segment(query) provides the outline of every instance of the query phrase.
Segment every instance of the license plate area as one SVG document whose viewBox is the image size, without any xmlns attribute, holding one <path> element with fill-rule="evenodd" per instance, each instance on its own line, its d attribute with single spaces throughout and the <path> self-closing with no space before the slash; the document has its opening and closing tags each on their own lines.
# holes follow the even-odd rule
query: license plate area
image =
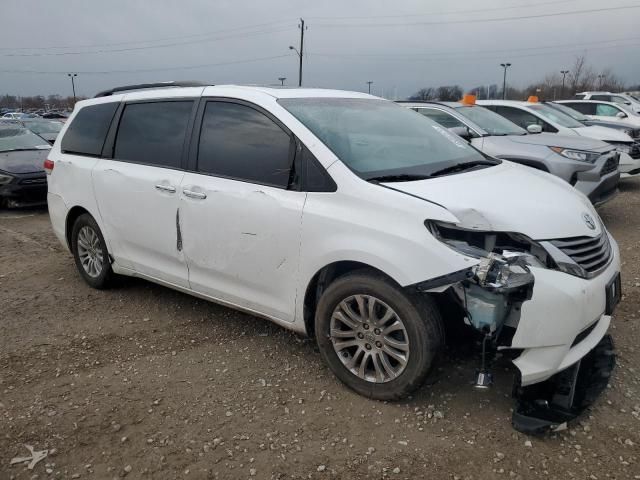
<svg viewBox="0 0 640 480">
<path fill-rule="evenodd" d="M 611 281 L 607 284 L 606 289 L 606 306 L 605 315 L 611 315 L 620 301 L 621 297 L 621 278 L 620 273 L 617 273 Z"/>
</svg>

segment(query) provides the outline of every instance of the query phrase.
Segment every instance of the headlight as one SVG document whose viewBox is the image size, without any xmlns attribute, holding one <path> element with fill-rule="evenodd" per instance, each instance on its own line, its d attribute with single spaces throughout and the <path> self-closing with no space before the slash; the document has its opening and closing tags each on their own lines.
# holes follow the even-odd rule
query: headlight
<svg viewBox="0 0 640 480">
<path fill-rule="evenodd" d="M 521 234 L 508 232 L 492 232 L 463 229 L 452 224 L 427 220 L 425 224 L 431 233 L 439 240 L 454 250 L 464 255 L 476 258 L 486 258 L 492 253 L 499 254 L 506 258 L 517 256 L 523 257 L 528 265 L 543 268 L 551 266 L 550 259 L 545 249 L 536 242 Z"/>
<path fill-rule="evenodd" d="M 0 185 L 5 185 L 11 183 L 14 177 L 11 176 L 7 174 L 1 174 L 0 172 Z"/>
<path fill-rule="evenodd" d="M 568 159 L 580 161 L 590 163 L 594 163 L 600 156 L 600 154 L 596 152 L 583 151 L 579 150 L 566 149 L 562 147 L 550 147 L 551 150 Z"/>
</svg>

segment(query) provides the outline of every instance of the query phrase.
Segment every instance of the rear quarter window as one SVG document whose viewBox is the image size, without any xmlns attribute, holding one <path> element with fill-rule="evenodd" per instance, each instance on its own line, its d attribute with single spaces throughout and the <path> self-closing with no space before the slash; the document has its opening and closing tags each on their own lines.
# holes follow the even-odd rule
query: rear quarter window
<svg viewBox="0 0 640 480">
<path fill-rule="evenodd" d="M 119 102 L 112 102 L 95 105 L 90 105 L 82 108 L 76 115 L 67 129 L 61 142 L 61 149 L 63 153 L 68 153 L 94 156 L 98 156 L 101 154 L 107 133 L 114 115 L 118 107 Z"/>
</svg>

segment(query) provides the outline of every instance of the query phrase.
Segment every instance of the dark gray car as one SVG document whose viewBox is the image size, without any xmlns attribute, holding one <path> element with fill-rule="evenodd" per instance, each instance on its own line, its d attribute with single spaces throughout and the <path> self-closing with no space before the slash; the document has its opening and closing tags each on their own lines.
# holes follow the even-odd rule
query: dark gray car
<svg viewBox="0 0 640 480">
<path fill-rule="evenodd" d="M 587 196 L 594 205 L 600 205 L 612 198 L 617 192 L 620 175 L 618 169 L 619 155 L 612 146 L 602 141 L 580 136 L 567 136 L 544 133 L 531 134 L 505 118 L 481 106 L 465 104 L 458 102 L 403 102 L 404 106 L 412 109 L 432 119 L 470 142 L 474 147 L 490 156 L 522 164 L 548 172 L 565 180 Z"/>
</svg>

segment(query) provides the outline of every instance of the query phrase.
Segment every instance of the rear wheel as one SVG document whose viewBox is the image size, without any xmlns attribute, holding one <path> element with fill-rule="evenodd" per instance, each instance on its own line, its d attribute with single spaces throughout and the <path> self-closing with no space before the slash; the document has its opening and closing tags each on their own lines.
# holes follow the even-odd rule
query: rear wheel
<svg viewBox="0 0 640 480">
<path fill-rule="evenodd" d="M 341 381 L 360 394 L 380 400 L 394 400 L 404 397 L 422 385 L 443 343 L 440 315 L 433 301 L 427 297 L 408 294 L 382 275 L 371 273 L 353 273 L 340 278 L 329 286 L 319 301 L 316 319 L 316 336 L 321 354 L 331 369 Z"/>
<path fill-rule="evenodd" d="M 72 250 L 78 270 L 85 281 L 87 283 L 94 288 L 100 289 L 107 288 L 112 280 L 113 274 L 105 241 L 101 232 L 94 218 L 88 214 L 82 214 L 76 220 L 73 226 L 72 233 Z"/>
</svg>

